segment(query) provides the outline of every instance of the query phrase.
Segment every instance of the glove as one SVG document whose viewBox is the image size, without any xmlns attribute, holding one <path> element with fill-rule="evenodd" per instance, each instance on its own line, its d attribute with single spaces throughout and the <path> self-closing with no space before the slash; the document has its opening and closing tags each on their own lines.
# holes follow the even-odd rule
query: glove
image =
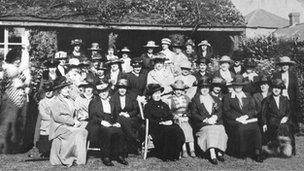
<svg viewBox="0 0 304 171">
<path fill-rule="evenodd" d="M 120 123 L 114 123 L 113 126 L 119 128 L 121 127 Z"/>
<path fill-rule="evenodd" d="M 107 121 L 103 121 L 105 120 L 101 121 L 101 125 L 103 125 L 105 127 L 110 127 L 112 125 Z"/>
<path fill-rule="evenodd" d="M 288 117 L 284 116 L 281 120 L 281 122 L 279 123 L 283 124 L 287 122 L 288 121 Z"/>
</svg>

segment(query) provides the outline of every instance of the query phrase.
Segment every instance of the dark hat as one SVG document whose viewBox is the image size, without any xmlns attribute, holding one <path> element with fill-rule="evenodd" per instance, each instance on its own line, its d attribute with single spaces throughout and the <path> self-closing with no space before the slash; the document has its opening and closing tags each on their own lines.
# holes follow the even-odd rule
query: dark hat
<svg viewBox="0 0 304 171">
<path fill-rule="evenodd" d="M 117 82 L 116 87 L 119 88 L 124 88 L 128 89 L 129 87 L 128 80 L 123 78 L 121 80 L 120 78 Z"/>
<path fill-rule="evenodd" d="M 72 46 L 81 45 L 83 44 L 82 39 L 75 39 L 71 41 L 71 44 Z"/>
<path fill-rule="evenodd" d="M 269 76 L 268 76 L 264 74 L 260 76 L 259 77 L 257 83 L 257 85 L 267 84 L 270 85 L 271 84 Z"/>
<path fill-rule="evenodd" d="M 158 84 L 152 83 L 153 84 L 148 84 L 147 87 L 147 95 L 151 95 L 150 96 L 154 94 L 155 92 L 159 91 L 163 92 L 164 91 L 164 87 L 163 87 Z"/>
<path fill-rule="evenodd" d="M 181 80 L 176 80 L 173 85 L 172 83 L 170 86 L 171 86 L 173 90 L 184 90 L 189 88 L 189 86 L 188 86 Z"/>
<path fill-rule="evenodd" d="M 99 47 L 99 43 L 93 42 L 95 43 L 91 43 L 91 48 L 88 48 L 88 50 L 93 51 L 99 51 L 102 49 Z"/>
<path fill-rule="evenodd" d="M 18 60 L 20 60 L 22 55 L 22 48 L 20 47 L 16 47 L 12 49 L 7 53 L 5 60 L 6 63 L 10 63 L 11 64 Z"/>
<path fill-rule="evenodd" d="M 86 77 L 83 82 L 82 81 L 78 87 L 83 87 L 87 88 L 85 87 L 90 87 L 94 89 L 95 89 L 95 87 L 96 81 L 94 77 L 95 77 L 92 73 L 88 73 Z"/>
<path fill-rule="evenodd" d="M 64 76 L 61 76 L 57 77 L 54 81 L 53 91 L 54 90 L 55 90 L 63 88 L 72 84 L 72 83 L 66 80 L 68 79 Z"/>
<path fill-rule="evenodd" d="M 232 84 L 232 86 L 243 86 L 248 84 L 248 82 L 244 80 L 246 79 L 241 75 L 236 75 L 233 82 L 231 82 Z"/>
<path fill-rule="evenodd" d="M 273 79 L 271 82 L 271 87 L 274 88 L 285 89 L 286 87 L 283 80 L 279 78 L 275 78 L 277 79 Z"/>
<path fill-rule="evenodd" d="M 46 92 L 53 91 L 53 82 L 51 81 L 47 82 L 44 82 L 42 86 L 42 89 Z"/>
<path fill-rule="evenodd" d="M 104 64 L 108 66 L 115 64 L 120 64 L 124 63 L 124 61 L 120 59 L 113 59 L 108 61 Z"/>
<path fill-rule="evenodd" d="M 182 49 L 186 47 L 180 42 L 176 42 L 171 45 L 173 48 L 178 48 Z"/>
<path fill-rule="evenodd" d="M 239 49 L 240 50 L 236 50 L 233 52 L 232 59 L 235 61 L 242 61 L 244 59 L 245 55 L 244 51 L 243 51 Z"/>
<path fill-rule="evenodd" d="M 280 57 L 278 63 L 277 61 L 277 65 L 292 65 L 296 64 L 296 62 L 291 60 L 290 57 L 286 56 L 282 56 L 284 57 Z"/>
<path fill-rule="evenodd" d="M 135 68 L 138 67 L 142 67 L 143 61 L 141 58 L 132 58 L 131 61 L 131 66 Z"/>
<path fill-rule="evenodd" d="M 217 76 L 213 78 L 211 84 L 211 86 L 216 87 L 224 87 L 226 83 L 227 82 L 223 79 L 224 78 L 218 77 Z"/>
<path fill-rule="evenodd" d="M 97 92 L 104 92 L 110 90 L 111 86 L 111 84 L 107 83 L 100 83 L 96 85 L 96 88 Z"/>
<path fill-rule="evenodd" d="M 209 59 L 205 58 L 200 58 L 195 61 L 198 65 L 199 64 L 203 63 L 207 65 L 211 62 Z"/>
<path fill-rule="evenodd" d="M 44 66 L 48 68 L 56 68 L 59 64 L 60 62 L 56 60 L 49 60 L 45 62 L 44 61 Z"/>
<path fill-rule="evenodd" d="M 210 87 L 211 85 L 211 81 L 210 77 L 206 76 L 204 76 L 200 78 L 197 82 L 197 86 L 200 88 L 206 87 Z"/>
<path fill-rule="evenodd" d="M 258 65 L 257 64 L 254 60 L 255 59 L 249 58 L 244 61 L 244 66 L 246 69 L 249 68 L 254 68 Z"/>
<path fill-rule="evenodd" d="M 145 45 L 142 47 L 149 48 L 158 48 L 159 46 L 154 43 L 156 42 L 152 41 L 148 41 L 146 45 Z"/>
<path fill-rule="evenodd" d="M 90 66 L 90 63 L 88 61 L 84 61 L 82 62 L 77 66 L 80 68 L 86 68 Z"/>
</svg>

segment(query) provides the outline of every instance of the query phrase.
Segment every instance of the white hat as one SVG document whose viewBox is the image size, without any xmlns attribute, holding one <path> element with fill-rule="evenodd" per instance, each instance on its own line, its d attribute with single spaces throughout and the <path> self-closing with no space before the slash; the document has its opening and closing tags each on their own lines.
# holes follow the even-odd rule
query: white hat
<svg viewBox="0 0 304 171">
<path fill-rule="evenodd" d="M 168 38 L 164 38 L 161 40 L 161 44 L 164 44 L 171 45 L 171 40 Z"/>
</svg>

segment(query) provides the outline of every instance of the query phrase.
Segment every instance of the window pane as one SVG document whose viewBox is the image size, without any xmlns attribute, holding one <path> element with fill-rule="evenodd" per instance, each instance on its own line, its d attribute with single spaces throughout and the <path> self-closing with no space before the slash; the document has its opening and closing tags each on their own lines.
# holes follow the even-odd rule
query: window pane
<svg viewBox="0 0 304 171">
<path fill-rule="evenodd" d="M 24 34 L 25 29 L 23 28 L 10 28 L 9 31 L 9 43 L 21 43 L 22 39 L 22 35 Z"/>
<path fill-rule="evenodd" d="M 8 51 L 10 51 L 12 49 L 16 47 L 20 47 L 21 48 L 23 46 L 19 45 L 9 45 L 8 47 Z"/>
<path fill-rule="evenodd" d="M 0 61 L 4 59 L 4 46 L 2 45 L 0 45 Z"/>
<path fill-rule="evenodd" d="M 4 28 L 1 27 L 0 30 L 0 42 L 3 43 L 4 43 Z"/>
</svg>

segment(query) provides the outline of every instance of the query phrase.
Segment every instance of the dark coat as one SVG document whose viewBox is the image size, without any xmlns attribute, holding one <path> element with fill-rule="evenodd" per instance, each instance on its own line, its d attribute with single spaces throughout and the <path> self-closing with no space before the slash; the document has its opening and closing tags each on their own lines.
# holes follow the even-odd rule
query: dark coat
<svg viewBox="0 0 304 171">
<path fill-rule="evenodd" d="M 146 71 L 142 70 L 139 75 L 139 76 L 134 75 L 132 72 L 125 74 L 126 77 L 128 81 L 129 85 L 130 91 L 137 95 L 141 95 L 140 96 L 144 95 L 144 92 L 146 88 L 147 82 L 147 75 L 148 73 Z"/>
<path fill-rule="evenodd" d="M 241 75 L 246 72 L 246 71 L 245 67 L 241 66 L 241 70 L 238 72 L 235 71 L 234 66 L 231 66 L 229 69 L 230 71 L 236 75 Z"/>
<path fill-rule="evenodd" d="M 145 53 L 140 56 L 140 57 L 143 61 L 143 67 L 142 68 L 147 71 L 149 71 L 153 69 L 154 67 L 154 63 L 151 59 L 147 54 L 148 53 Z"/>
<path fill-rule="evenodd" d="M 110 101 L 113 106 L 115 110 L 115 112 L 114 110 L 115 115 L 119 115 L 120 112 L 128 112 L 131 118 L 132 117 L 137 117 L 139 113 L 139 107 L 136 99 L 136 95 L 132 93 L 129 93 L 127 92 L 125 100 L 125 106 L 122 110 L 119 97 L 119 93 L 117 92 L 112 96 Z"/>
<path fill-rule="evenodd" d="M 144 109 L 144 113 L 146 118 L 148 118 L 150 122 L 150 126 L 153 127 L 159 125 L 159 123 L 163 121 L 167 121 L 169 120 L 173 121 L 173 115 L 170 110 L 169 106 L 165 103 L 161 101 L 157 101 L 151 100 L 145 105 Z"/>
<path fill-rule="evenodd" d="M 212 78 L 212 74 L 207 72 L 206 71 L 205 75 L 203 75 L 198 71 L 193 74 L 196 78 L 196 80 L 200 80 L 203 76 L 208 76 L 206 77 Z"/>
<path fill-rule="evenodd" d="M 259 93 L 255 93 L 253 96 L 255 103 L 256 110 L 257 112 L 258 120 L 260 125 L 263 125 L 262 120 L 261 116 L 262 117 L 261 111 L 262 107 L 262 102 L 264 98 L 263 97 L 262 93 L 260 91 Z M 268 92 L 267 96 L 272 95 L 270 94 L 272 93 Z"/>
<path fill-rule="evenodd" d="M 223 124 L 222 117 L 222 102 L 217 97 L 211 96 L 217 105 L 213 107 L 212 112 L 210 115 L 208 111 L 207 111 L 205 107 L 200 101 L 200 94 L 196 94 L 192 100 L 190 107 L 191 115 L 191 122 L 193 126 L 196 131 L 200 129 L 205 126 L 210 125 L 202 121 L 213 116 L 214 115 L 216 115 L 218 118 L 216 125 L 220 125 Z"/>
</svg>

